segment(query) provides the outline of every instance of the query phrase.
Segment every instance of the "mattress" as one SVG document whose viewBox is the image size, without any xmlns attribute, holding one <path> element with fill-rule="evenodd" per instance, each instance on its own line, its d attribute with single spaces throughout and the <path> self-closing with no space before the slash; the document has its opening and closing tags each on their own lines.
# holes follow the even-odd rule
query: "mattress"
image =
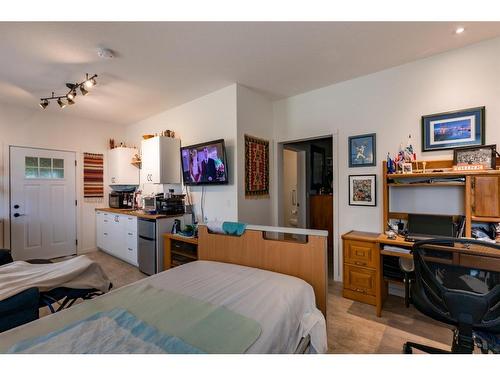
<svg viewBox="0 0 500 375">
<path fill-rule="evenodd" d="M 246 353 L 293 353 L 302 337 L 311 335 L 311 351 L 323 354 L 327 350 L 326 323 L 322 314 L 315 306 L 314 292 L 311 286 L 301 279 L 273 272 L 237 265 L 206 261 L 196 261 L 147 278 L 133 284 L 137 286 L 143 284 L 161 290 L 173 292 L 225 308 L 257 322 L 261 328 L 260 336 L 247 348 Z M 88 301 L 66 310 L 16 328 L 0 335 L 0 352 L 5 351 L 17 342 L 39 336 L 61 328 L 68 324 L 98 311 L 94 306 L 99 306 L 99 299 L 112 299 L 117 290 L 97 298 L 93 301 Z"/>
</svg>

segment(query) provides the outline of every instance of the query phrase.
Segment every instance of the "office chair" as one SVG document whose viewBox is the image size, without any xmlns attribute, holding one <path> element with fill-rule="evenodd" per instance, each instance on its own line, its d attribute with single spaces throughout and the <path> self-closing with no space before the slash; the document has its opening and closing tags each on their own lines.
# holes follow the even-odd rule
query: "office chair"
<svg viewBox="0 0 500 375">
<path fill-rule="evenodd" d="M 460 353 L 472 353 L 474 349 L 474 332 L 483 333 L 481 337 L 500 334 L 500 275 L 494 272 L 474 270 L 460 266 L 430 262 L 426 257 L 426 249 L 431 245 L 451 246 L 450 244 L 460 243 L 466 246 L 477 245 L 496 249 L 500 252 L 500 245 L 469 239 L 446 238 L 442 239 L 433 239 L 416 242 L 412 248 L 414 264 L 414 279 L 410 287 L 410 301 L 421 313 L 441 322 L 455 326 L 451 352 L 412 342 L 406 342 L 403 347 L 403 353 L 410 354 L 414 348 L 431 354 Z"/>
</svg>

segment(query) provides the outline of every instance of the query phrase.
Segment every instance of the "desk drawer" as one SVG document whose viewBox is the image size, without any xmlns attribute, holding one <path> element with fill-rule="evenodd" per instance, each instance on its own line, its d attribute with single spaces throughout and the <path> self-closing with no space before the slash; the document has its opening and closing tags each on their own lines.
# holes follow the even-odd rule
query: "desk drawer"
<svg viewBox="0 0 500 375">
<path fill-rule="evenodd" d="M 500 258 L 497 258 L 481 256 L 465 254 L 460 254 L 459 261 L 460 265 L 464 267 L 473 268 L 497 272 L 500 272 Z"/>
<path fill-rule="evenodd" d="M 374 270 L 353 266 L 348 264 L 344 264 L 344 288 L 352 290 L 363 294 L 375 296 L 376 294 L 376 282 L 377 272 Z"/>
<path fill-rule="evenodd" d="M 375 268 L 377 264 L 376 258 L 379 254 L 376 243 L 366 242 L 361 241 L 345 240 L 344 243 L 344 262 L 347 263 L 358 266 Z"/>
</svg>

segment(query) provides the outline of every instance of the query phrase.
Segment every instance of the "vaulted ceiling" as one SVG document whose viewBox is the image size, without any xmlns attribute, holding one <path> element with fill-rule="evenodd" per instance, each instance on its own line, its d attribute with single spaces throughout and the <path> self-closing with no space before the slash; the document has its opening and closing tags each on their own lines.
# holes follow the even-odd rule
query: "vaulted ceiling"
<svg viewBox="0 0 500 375">
<path fill-rule="evenodd" d="M 154 22 L 12 23 L 2 22 L 0 26 L 0 101 L 36 108 L 40 98 L 53 92 L 65 94 L 65 83 L 81 80 L 86 72 L 99 74 L 98 85 L 89 96 L 76 98 L 77 104 L 63 110 L 82 117 L 122 124 L 128 124 L 189 101 L 236 82 L 263 92 L 273 99 L 283 98 L 378 71 L 500 35 L 500 23 L 470 22 L 318 22 L 308 23 L 286 22 L 267 23 L 201 22 Z M 99 47 L 111 48 L 116 56 L 109 60 L 98 58 L 97 51 Z M 467 30 L 458 36 L 454 31 L 459 24 Z M 61 111 L 54 102 L 46 111 Z"/>
</svg>

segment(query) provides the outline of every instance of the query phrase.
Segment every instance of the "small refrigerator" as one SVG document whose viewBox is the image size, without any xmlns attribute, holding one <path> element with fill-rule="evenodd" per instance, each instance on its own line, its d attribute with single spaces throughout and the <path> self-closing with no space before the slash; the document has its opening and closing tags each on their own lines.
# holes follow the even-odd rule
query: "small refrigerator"
<svg viewBox="0 0 500 375">
<path fill-rule="evenodd" d="M 138 218 L 138 262 L 140 271 L 148 275 L 152 275 L 156 273 L 157 267 L 157 252 L 156 245 L 157 247 L 156 234 L 156 220 L 150 219 Z"/>
</svg>

